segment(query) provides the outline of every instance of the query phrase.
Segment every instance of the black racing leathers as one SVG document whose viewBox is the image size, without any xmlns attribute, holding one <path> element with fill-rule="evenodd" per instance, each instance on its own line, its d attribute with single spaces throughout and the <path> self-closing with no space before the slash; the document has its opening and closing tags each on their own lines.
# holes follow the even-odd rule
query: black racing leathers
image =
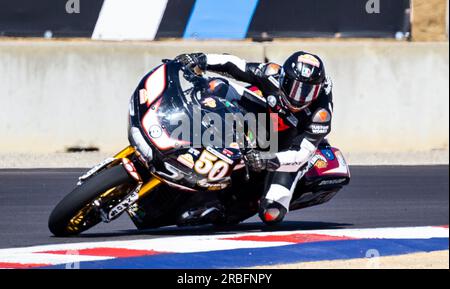
<svg viewBox="0 0 450 289">
<path fill-rule="evenodd" d="M 276 202 L 282 205 L 288 210 L 294 189 L 298 181 L 298 170 L 308 162 L 313 155 L 319 144 L 331 130 L 331 123 L 333 106 L 332 99 L 332 84 L 328 77 L 318 97 L 309 107 L 297 113 L 292 113 L 279 106 L 272 107 L 268 112 L 277 113 L 279 117 L 278 122 L 278 130 L 279 148 L 274 157 L 279 164 L 275 172 L 270 172 L 266 180 L 265 199 L 260 203 Z M 235 56 L 230 55 L 206 54 L 207 70 L 218 73 L 255 86 L 262 92 L 263 97 L 267 99 L 271 96 L 279 96 L 282 92 L 279 86 L 278 80 L 281 68 L 277 63 L 249 63 Z M 252 95 L 243 91 L 240 102 L 251 102 Z"/>
</svg>

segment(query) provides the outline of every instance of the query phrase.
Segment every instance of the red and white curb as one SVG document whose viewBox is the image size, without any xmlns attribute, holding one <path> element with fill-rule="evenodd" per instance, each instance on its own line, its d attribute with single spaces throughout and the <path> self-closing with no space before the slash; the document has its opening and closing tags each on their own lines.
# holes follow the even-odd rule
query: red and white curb
<svg viewBox="0 0 450 289">
<path fill-rule="evenodd" d="M 143 239 L 120 241 L 94 242 L 86 242 L 66 244 L 47 245 L 19 248 L 0 249 L 0 268 L 30 268 L 89 261 L 109 260 L 110 259 L 153 255 L 169 253 L 184 253 L 203 252 L 249 248 L 264 248 L 275 247 L 293 244 L 356 239 L 416 239 L 449 238 L 449 226 L 427 226 L 420 227 L 381 228 L 367 229 L 344 229 L 322 230 L 270 232 L 246 233 L 199 236 L 166 237 L 151 239 Z"/>
</svg>

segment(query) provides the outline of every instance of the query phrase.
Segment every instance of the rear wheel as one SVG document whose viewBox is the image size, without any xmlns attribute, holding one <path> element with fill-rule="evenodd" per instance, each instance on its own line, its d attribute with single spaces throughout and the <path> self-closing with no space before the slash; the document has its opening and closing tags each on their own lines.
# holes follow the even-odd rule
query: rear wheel
<svg viewBox="0 0 450 289">
<path fill-rule="evenodd" d="M 99 207 L 111 206 L 119 201 L 123 196 L 127 195 L 130 189 L 134 188 L 135 182 L 121 165 L 117 165 L 100 172 L 75 189 L 62 200 L 59 202 L 50 215 L 48 225 L 51 232 L 56 236 L 66 236 L 75 235 L 87 230 L 102 221 L 102 218 Z"/>
</svg>

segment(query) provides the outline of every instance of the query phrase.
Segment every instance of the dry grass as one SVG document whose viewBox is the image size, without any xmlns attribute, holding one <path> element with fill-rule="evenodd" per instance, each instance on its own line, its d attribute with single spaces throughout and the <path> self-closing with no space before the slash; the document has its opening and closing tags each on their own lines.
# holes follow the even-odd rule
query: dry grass
<svg viewBox="0 0 450 289">
<path fill-rule="evenodd" d="M 412 33 L 413 41 L 443 41 L 447 40 L 446 31 L 446 14 L 447 0 L 413 0 L 413 14 Z"/>
<path fill-rule="evenodd" d="M 339 260 L 331 261 L 309 262 L 293 264 L 255 267 L 251 269 L 449 269 L 449 250 L 439 251 L 425 253 L 417 253 L 397 256 L 381 257 L 374 259 L 361 259 Z"/>
</svg>

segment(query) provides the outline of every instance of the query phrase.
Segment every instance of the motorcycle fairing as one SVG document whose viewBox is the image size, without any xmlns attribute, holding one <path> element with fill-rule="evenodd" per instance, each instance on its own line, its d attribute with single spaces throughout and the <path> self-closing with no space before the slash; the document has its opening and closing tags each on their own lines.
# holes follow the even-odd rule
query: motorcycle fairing
<svg viewBox="0 0 450 289">
<path fill-rule="evenodd" d="M 297 185 L 290 206 L 290 211 L 322 204 L 330 200 L 342 187 L 350 182 L 350 171 L 348 165 L 339 149 L 327 146 L 325 147 L 319 147 L 316 151 L 312 159 L 317 158 L 314 164 Z"/>
<path fill-rule="evenodd" d="M 185 139 L 183 134 L 174 139 L 170 134 L 178 127 L 178 123 L 173 124 L 170 119 L 175 116 L 184 117 L 192 123 L 193 115 L 193 104 L 197 104 L 201 109 L 201 117 L 213 111 L 222 117 L 222 126 L 216 125 L 207 126 L 202 121 L 202 134 L 208 128 L 216 129 L 216 126 L 225 129 L 224 121 L 226 113 L 236 113 L 240 112 L 234 105 L 214 95 L 205 95 L 195 89 L 201 90 L 196 83 L 190 83 L 188 79 L 184 78 L 180 63 L 166 63 L 155 69 L 146 75 L 137 88 L 130 103 L 133 107 L 133 114 L 130 114 L 130 131 L 139 130 L 146 143 L 152 148 L 152 164 L 155 170 L 155 174 L 160 175 L 162 180 L 166 179 L 169 185 L 176 185 L 187 190 L 223 190 L 231 184 L 230 176 L 236 165 L 241 164 L 242 156 L 240 149 L 231 147 L 222 140 L 220 147 L 206 146 L 192 149 L 193 137 L 189 133 L 189 139 Z M 211 176 L 211 171 L 202 169 L 201 157 L 208 162 L 212 160 L 214 168 L 220 167 L 215 172 L 219 177 Z M 129 133 L 130 143 L 136 147 L 133 135 Z M 151 86 L 156 87 L 157 93 L 150 93 Z M 155 80 L 164 84 L 157 84 Z M 227 170 L 220 170 L 221 166 Z"/>
</svg>

